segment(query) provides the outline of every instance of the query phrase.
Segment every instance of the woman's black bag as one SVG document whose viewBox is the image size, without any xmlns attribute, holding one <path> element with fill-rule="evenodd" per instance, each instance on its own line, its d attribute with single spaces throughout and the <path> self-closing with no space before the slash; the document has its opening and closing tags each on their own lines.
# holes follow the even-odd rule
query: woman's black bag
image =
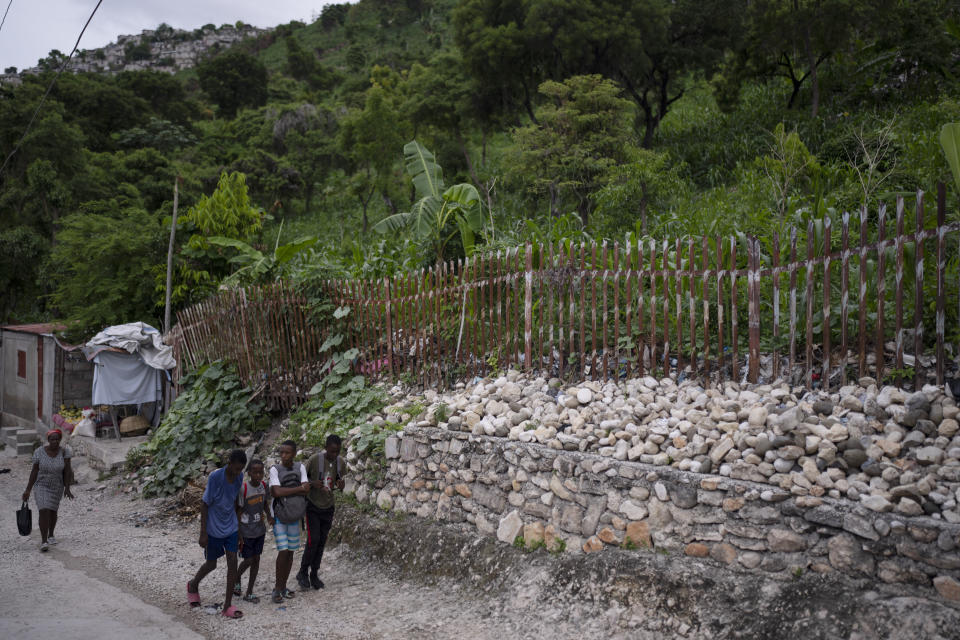
<svg viewBox="0 0 960 640">
<path fill-rule="evenodd" d="M 21 508 L 16 513 L 17 525 L 20 535 L 25 536 L 31 535 L 32 527 L 32 513 L 26 502 L 23 502 Z"/>
</svg>

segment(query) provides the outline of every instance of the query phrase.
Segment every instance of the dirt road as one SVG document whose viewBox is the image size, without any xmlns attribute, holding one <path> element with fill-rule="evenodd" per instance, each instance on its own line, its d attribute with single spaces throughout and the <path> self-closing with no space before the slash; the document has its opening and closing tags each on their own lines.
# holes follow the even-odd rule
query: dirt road
<svg viewBox="0 0 960 640">
<path fill-rule="evenodd" d="M 13 472 L 0 476 L 0 508 L 3 524 L 0 534 L 0 575 L 4 576 L 4 586 L 0 593 L 0 637 L 10 639 L 56 637 L 97 640 L 135 636 L 142 640 L 195 640 L 203 637 L 161 608 L 144 601 L 117 576 L 103 568 L 99 560 L 75 554 L 76 527 L 69 521 L 78 519 L 84 509 L 78 504 L 62 504 L 65 520 L 61 536 L 63 543 L 42 554 L 38 551 L 39 535 L 36 531 L 29 538 L 19 537 L 13 515 L 20 504 L 19 495 L 25 489 L 27 461 L 2 454 L 0 468 L 11 468 Z M 31 503 L 36 528 L 36 507 Z"/>
<path fill-rule="evenodd" d="M 241 602 L 245 617 L 234 622 L 209 613 L 211 609 L 190 609 L 185 601 L 184 583 L 202 561 L 195 524 L 186 526 L 148 520 L 157 504 L 117 493 L 112 483 L 102 490 L 96 481 L 75 488 L 76 501 L 62 500 L 57 535 L 60 544 L 45 555 L 38 552 L 39 533 L 23 539 L 17 532 L 14 517 L 29 471 L 29 460 L 0 454 L 0 467 L 11 467 L 11 473 L 0 475 L 0 575 L 5 576 L 0 596 L 0 637 L 10 639 L 52 637 L 59 631 L 69 631 L 70 640 L 136 637 L 140 640 L 269 637 L 274 640 L 301 638 L 308 634 L 327 639 L 434 638 L 470 638 L 474 640 L 500 640 L 504 637 L 581 637 L 576 629 L 559 624 L 550 629 L 533 627 L 523 617 L 510 615 L 508 604 L 461 591 L 455 583 L 427 586 L 394 580 L 381 567 L 351 558 L 348 552 L 335 547 L 327 552 L 320 572 L 328 588 L 299 594 L 281 606 L 268 603 L 276 551 L 266 548 L 256 591 L 264 598 L 258 606 Z M 204 605 L 222 601 L 225 568 L 223 564 L 200 585 Z M 273 547 L 269 533 L 266 547 Z"/>
</svg>

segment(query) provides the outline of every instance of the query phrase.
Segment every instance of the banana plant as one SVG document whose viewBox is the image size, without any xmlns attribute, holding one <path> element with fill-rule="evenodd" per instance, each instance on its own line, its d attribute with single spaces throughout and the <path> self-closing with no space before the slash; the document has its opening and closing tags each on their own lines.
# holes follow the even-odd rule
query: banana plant
<svg viewBox="0 0 960 640">
<path fill-rule="evenodd" d="M 237 254 L 228 261 L 232 264 L 238 265 L 237 269 L 223 280 L 222 284 L 229 286 L 239 286 L 256 282 L 264 279 L 277 269 L 289 262 L 300 253 L 318 242 L 318 238 L 314 236 L 304 236 L 296 239 L 292 242 L 284 245 L 279 245 L 280 232 L 278 232 L 273 254 L 265 254 L 248 244 L 238 239 L 216 236 L 206 239 L 210 244 L 221 247 L 237 249 Z"/>
<path fill-rule="evenodd" d="M 960 191 L 960 123 L 948 123 L 942 127 L 940 135 L 940 142 L 945 154 L 957 187 Z"/>
<path fill-rule="evenodd" d="M 415 202 L 410 211 L 394 214 L 382 220 L 373 227 L 376 232 L 384 234 L 393 234 L 409 230 L 420 240 L 429 244 L 436 260 L 442 260 L 447 244 L 459 234 L 466 255 L 471 255 L 475 249 L 475 234 L 481 230 L 483 222 L 479 193 L 472 184 L 462 183 L 444 189 L 441 169 L 432 153 L 415 140 L 404 145 L 406 171 L 411 177 L 419 200 Z"/>
</svg>

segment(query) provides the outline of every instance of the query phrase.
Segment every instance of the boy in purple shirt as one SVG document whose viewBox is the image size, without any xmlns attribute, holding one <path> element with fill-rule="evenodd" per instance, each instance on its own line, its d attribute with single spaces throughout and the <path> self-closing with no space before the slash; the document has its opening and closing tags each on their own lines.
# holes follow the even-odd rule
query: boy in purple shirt
<svg viewBox="0 0 960 640">
<path fill-rule="evenodd" d="M 201 524 L 199 544 L 205 551 L 205 562 L 199 569 L 194 578 L 187 583 L 187 597 L 191 607 L 200 606 L 199 585 L 203 578 L 217 567 L 217 558 L 226 555 L 228 568 L 226 594 L 221 615 L 230 618 L 242 618 L 242 612 L 232 605 L 233 587 L 237 579 L 238 520 L 235 509 L 238 495 L 242 485 L 242 474 L 246 461 L 246 454 L 237 448 L 231 452 L 228 463 L 225 467 L 215 470 L 208 478 L 201 505 Z"/>
</svg>

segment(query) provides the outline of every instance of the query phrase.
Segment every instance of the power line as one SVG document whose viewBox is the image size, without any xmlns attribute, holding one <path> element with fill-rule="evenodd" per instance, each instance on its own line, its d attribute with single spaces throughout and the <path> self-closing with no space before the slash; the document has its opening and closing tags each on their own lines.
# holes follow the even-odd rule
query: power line
<svg viewBox="0 0 960 640">
<path fill-rule="evenodd" d="M 57 80 L 66 68 L 72 58 L 74 53 L 78 50 L 79 43 L 93 18 L 104 0 L 98 0 L 97 4 L 94 8 L 83 27 L 70 53 L 61 65 L 56 74 L 48 86 L 38 105 L 33 113 L 25 131 L 13 149 L 0 166 L 0 175 L 1 175 L 11 159 L 16 153 L 26 138 L 36 118 L 46 99 L 52 90 Z"/>
<path fill-rule="evenodd" d="M 0 30 L 2 30 L 3 25 L 5 21 L 13 0 L 9 0 L 8 4 L 4 13 L 3 16 L 2 20 L 0 20 Z"/>
</svg>

